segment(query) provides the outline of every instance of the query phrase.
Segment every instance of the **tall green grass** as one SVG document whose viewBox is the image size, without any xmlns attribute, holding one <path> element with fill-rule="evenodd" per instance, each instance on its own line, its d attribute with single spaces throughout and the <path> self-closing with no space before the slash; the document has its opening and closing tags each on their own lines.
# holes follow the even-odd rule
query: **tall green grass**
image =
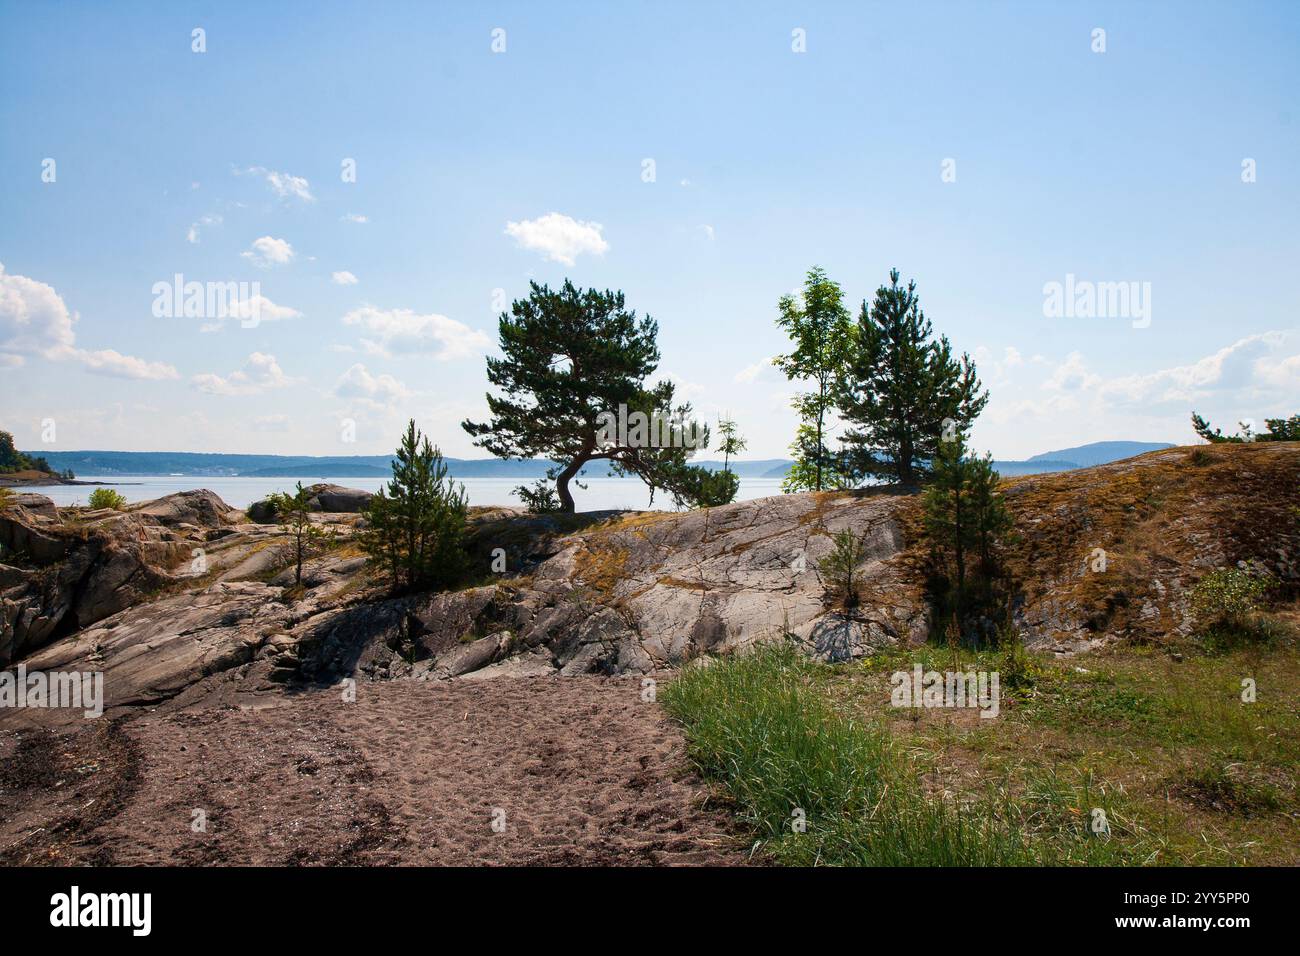
<svg viewBox="0 0 1300 956">
<path fill-rule="evenodd" d="M 705 775 L 719 782 L 734 802 L 737 816 L 776 861 L 793 865 L 932 866 L 1027 865 L 1062 862 L 1110 862 L 1115 848 L 1086 834 L 1074 821 L 1080 810 L 1067 811 L 1077 795 L 1060 788 L 1039 793 L 1032 807 L 1013 801 L 1005 791 L 992 791 L 977 800 L 962 800 L 926 793 L 919 772 L 885 726 L 838 710 L 818 682 L 820 664 L 806 659 L 791 642 L 761 645 L 744 653 L 689 667 L 659 695 L 669 713 L 685 727 L 691 759 Z M 799 810 L 807 827 L 803 833 L 796 830 Z M 1047 839 L 1037 839 L 1047 818 Z M 1025 831 L 1025 822 L 1035 824 L 1035 834 Z"/>
</svg>

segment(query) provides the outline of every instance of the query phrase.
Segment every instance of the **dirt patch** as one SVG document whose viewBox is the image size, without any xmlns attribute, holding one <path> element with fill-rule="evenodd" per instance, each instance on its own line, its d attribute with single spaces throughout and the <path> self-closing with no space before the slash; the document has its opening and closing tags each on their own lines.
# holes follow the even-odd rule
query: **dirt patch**
<svg viewBox="0 0 1300 956">
<path fill-rule="evenodd" d="M 41 729 L 10 733 L 0 739 L 0 865 L 68 865 L 76 862 L 107 866 L 115 862 L 113 846 L 100 841 L 96 831 L 119 814 L 131 800 L 139 784 L 141 760 L 139 750 L 119 720 L 104 720 L 77 733 L 63 734 Z M 67 849 L 75 845 L 78 852 L 70 856 Z"/>
<path fill-rule="evenodd" d="M 592 677 L 426 683 L 409 681 L 360 683 L 353 704 L 335 690 L 308 691 L 265 709 L 143 713 L 131 720 L 62 736 L 36 730 L 0 736 L 0 864 L 239 865 L 710 864 L 744 863 L 744 848 L 721 809 L 707 805 L 705 785 L 685 772 L 682 736 L 655 703 L 642 701 L 640 679 Z"/>
</svg>

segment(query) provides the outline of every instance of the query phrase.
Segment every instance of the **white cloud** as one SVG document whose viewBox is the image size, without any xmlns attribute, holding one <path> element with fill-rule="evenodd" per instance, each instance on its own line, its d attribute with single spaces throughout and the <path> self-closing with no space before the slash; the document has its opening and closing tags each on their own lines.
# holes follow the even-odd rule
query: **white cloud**
<svg viewBox="0 0 1300 956">
<path fill-rule="evenodd" d="M 63 349 L 69 349 L 74 345 L 73 319 L 61 298 L 51 286 L 23 276 L 6 273 L 0 263 L 0 351 L 21 354 L 48 354 Z"/>
<path fill-rule="evenodd" d="M 38 355 L 52 361 L 76 361 L 86 366 L 87 370 L 99 374 L 132 379 L 170 379 L 179 377 L 174 367 L 162 362 L 150 362 L 109 349 L 87 350 L 77 347 L 73 325 L 76 320 L 56 291 L 49 285 L 27 277 L 6 273 L 0 262 L 0 363 L 10 368 L 22 365 L 24 355 Z"/>
<path fill-rule="evenodd" d="M 1246 337 L 1191 364 L 1159 370 L 1148 374 L 1125 376 L 1107 380 L 1099 388 L 1100 397 L 1110 402 L 1150 403 L 1159 402 L 1190 402 L 1227 392 L 1252 393 L 1271 388 L 1283 389 L 1300 387 L 1300 378 L 1294 374 L 1300 367 L 1300 354 L 1293 353 L 1300 345 L 1294 332 L 1271 331 Z"/>
<path fill-rule="evenodd" d="M 338 380 L 334 389 L 334 395 L 340 398 L 358 400 L 365 406 L 376 409 L 389 408 L 410 396 L 411 392 L 403 383 L 389 374 L 372 375 L 363 363 L 355 363 Z"/>
<path fill-rule="evenodd" d="M 715 238 L 714 226 L 707 224 L 702 224 L 699 228 L 709 241 L 713 241 Z"/>
<path fill-rule="evenodd" d="M 1294 414 L 1296 394 L 1300 394 L 1300 329 L 1252 334 L 1195 361 L 1143 373 L 1108 377 L 1096 372 L 1080 352 L 1072 352 L 1055 365 L 1034 354 L 1027 362 L 1050 366 L 1050 374 L 1036 385 L 1010 383 L 993 391 L 991 403 L 976 428 L 980 441 L 995 446 L 999 457 L 1015 457 L 1091 441 L 1123 439 L 1183 442 L 1195 441 L 1188 421 L 1193 410 L 1229 431 L 1246 416 L 1260 423 L 1266 418 Z"/>
<path fill-rule="evenodd" d="M 179 374 L 175 368 L 167 363 L 147 361 L 136 357 L 122 354 L 113 349 L 93 350 L 71 349 L 68 356 L 84 364 L 89 372 L 114 377 L 138 380 L 163 380 L 179 378 Z"/>
<path fill-rule="evenodd" d="M 254 166 L 242 171 L 236 170 L 237 174 L 244 173 L 261 176 L 278 196 L 282 198 L 295 198 L 305 202 L 315 202 L 315 197 L 311 194 L 309 182 L 305 178 L 288 174 L 258 166 Z"/>
<path fill-rule="evenodd" d="M 735 374 L 733 381 L 737 383 L 754 383 L 767 370 L 771 368 L 772 364 L 770 359 L 763 359 L 748 366 Z"/>
<path fill-rule="evenodd" d="M 250 353 L 244 366 L 226 377 L 211 373 L 204 373 L 193 376 L 192 382 L 199 390 L 210 394 L 229 395 L 256 394 L 266 389 L 279 388 L 293 384 L 293 380 L 286 376 L 273 355 L 258 352 Z"/>
<path fill-rule="evenodd" d="M 1044 388 L 1053 391 L 1073 391 L 1090 389 L 1101 383 L 1101 377 L 1088 370 L 1082 354 L 1076 351 L 1069 354 L 1064 362 L 1057 366 L 1047 381 L 1043 383 Z"/>
<path fill-rule="evenodd" d="M 1005 347 L 1002 360 L 994 359 L 992 350 L 986 346 L 981 345 L 974 350 L 972 357 L 984 382 L 998 382 L 1004 380 L 1009 370 L 1024 365 L 1023 357 L 1017 348 L 1010 346 Z"/>
<path fill-rule="evenodd" d="M 584 254 L 603 255 L 609 247 L 602 235 L 603 226 L 598 223 L 575 220 L 566 215 L 553 212 L 534 220 L 512 221 L 506 223 L 505 233 L 514 238 L 520 247 L 542 253 L 544 258 L 570 266 L 574 265 L 578 255 Z"/>
<path fill-rule="evenodd" d="M 355 223 L 360 224 L 364 224 L 368 222 L 368 217 L 360 214 L 350 213 L 340 217 L 340 221 Z"/>
<path fill-rule="evenodd" d="M 686 401 L 696 403 L 709 392 L 706 386 L 689 380 L 671 371 L 663 370 L 663 377 L 672 383 L 674 387 L 674 402 L 679 403 Z"/>
<path fill-rule="evenodd" d="M 342 320 L 347 325 L 357 326 L 370 334 L 360 340 L 368 353 L 385 357 L 396 355 L 430 355 L 443 360 L 468 357 L 491 347 L 491 340 L 484 334 L 448 317 L 437 314 L 420 315 L 408 309 L 380 310 L 369 305 L 346 313 Z"/>
<path fill-rule="evenodd" d="M 250 250 L 241 253 L 242 257 L 247 258 L 259 267 L 268 268 L 275 265 L 282 265 L 287 264 L 293 260 L 295 253 L 289 241 L 268 236 L 257 238 L 253 243 Z"/>
<path fill-rule="evenodd" d="M 349 271 L 337 271 L 332 273 L 332 283 L 340 285 L 355 285 L 359 281 L 356 276 Z"/>
<path fill-rule="evenodd" d="M 236 320 L 242 324 L 248 320 L 253 320 L 250 326 L 270 321 L 278 321 L 299 318 L 303 313 L 290 307 L 278 305 L 264 295 L 259 295 L 244 297 L 232 297 L 226 304 L 227 315 L 221 318 L 201 325 L 200 332 L 220 331 L 225 320 Z"/>
<path fill-rule="evenodd" d="M 213 214 L 202 217 L 190 226 L 187 232 L 187 241 L 193 244 L 197 244 L 200 240 L 200 227 L 219 225 L 223 222 L 223 217 L 218 214 Z"/>
</svg>

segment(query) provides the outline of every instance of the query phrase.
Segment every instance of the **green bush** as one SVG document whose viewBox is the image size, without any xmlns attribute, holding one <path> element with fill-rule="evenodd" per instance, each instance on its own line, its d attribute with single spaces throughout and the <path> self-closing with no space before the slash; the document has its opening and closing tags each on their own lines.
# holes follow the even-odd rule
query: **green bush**
<svg viewBox="0 0 1300 956">
<path fill-rule="evenodd" d="M 127 503 L 126 498 L 115 490 L 108 488 L 97 488 L 90 493 L 88 502 L 91 509 L 103 509 L 122 510 Z"/>
<path fill-rule="evenodd" d="M 1192 590 L 1191 601 L 1200 636 L 1210 647 L 1228 647 L 1249 643 L 1269 643 L 1286 630 L 1279 623 L 1260 612 L 1262 599 L 1273 583 L 1267 576 L 1253 574 L 1238 568 L 1226 568 L 1211 572 Z"/>
<path fill-rule="evenodd" d="M 561 502 L 553 484 L 545 479 L 538 479 L 531 488 L 523 485 L 515 487 L 513 491 L 524 504 L 526 511 L 533 514 L 555 513 L 562 510 Z"/>
<path fill-rule="evenodd" d="M 1192 594 L 1192 603 L 1198 622 L 1204 625 L 1234 625 L 1242 623 L 1259 609 L 1259 600 L 1268 591 L 1269 583 L 1266 579 L 1237 568 L 1227 568 L 1213 571 L 1195 587 Z"/>
</svg>

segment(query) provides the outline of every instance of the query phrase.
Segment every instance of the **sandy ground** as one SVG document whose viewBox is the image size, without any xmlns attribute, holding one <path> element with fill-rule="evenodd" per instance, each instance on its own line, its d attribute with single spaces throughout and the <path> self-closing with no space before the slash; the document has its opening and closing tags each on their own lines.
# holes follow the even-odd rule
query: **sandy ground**
<svg viewBox="0 0 1300 956">
<path fill-rule="evenodd" d="M 0 731 L 0 864 L 219 865 L 737 864 L 747 858 L 722 809 L 708 804 L 703 783 L 686 772 L 682 736 L 656 703 L 643 702 L 636 678 L 516 678 L 448 683 L 360 683 L 355 703 L 344 703 L 338 691 L 309 691 L 257 710 L 226 708 L 174 713 L 141 711 L 123 718 L 101 718 L 72 733 L 30 729 Z"/>
</svg>

